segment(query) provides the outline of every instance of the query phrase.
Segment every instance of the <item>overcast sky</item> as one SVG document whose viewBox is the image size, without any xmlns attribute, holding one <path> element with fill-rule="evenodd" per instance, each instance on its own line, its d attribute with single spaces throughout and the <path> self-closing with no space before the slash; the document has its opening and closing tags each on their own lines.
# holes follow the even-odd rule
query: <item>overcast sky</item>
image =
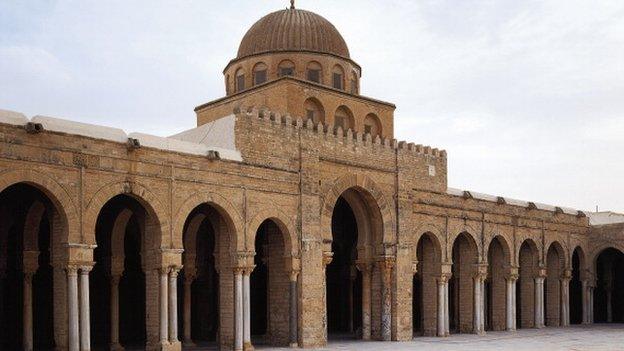
<svg viewBox="0 0 624 351">
<path fill-rule="evenodd" d="M 449 186 L 586 210 L 602 209 L 624 212 L 624 1 L 620 0 L 422 0 L 297 0 L 297 7 L 317 12 L 333 22 L 347 40 L 352 58 L 363 67 L 362 94 L 396 103 L 395 135 L 399 139 L 446 149 L 449 155 Z M 0 108 L 20 111 L 29 116 L 40 114 L 166 136 L 195 126 L 194 106 L 224 96 L 222 69 L 235 54 L 245 31 L 264 14 L 287 7 L 287 0 L 105 1 L 1 0 L 0 5 Z"/>
</svg>

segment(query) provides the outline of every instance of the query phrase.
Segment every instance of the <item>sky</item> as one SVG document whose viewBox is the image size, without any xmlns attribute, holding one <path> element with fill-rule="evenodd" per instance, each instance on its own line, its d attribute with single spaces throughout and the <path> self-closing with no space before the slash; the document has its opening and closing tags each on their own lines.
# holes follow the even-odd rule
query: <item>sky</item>
<svg viewBox="0 0 624 351">
<path fill-rule="evenodd" d="M 344 36 L 354 60 L 362 66 L 361 94 L 395 103 L 395 138 L 448 150 L 449 186 L 464 189 L 590 211 L 597 209 L 624 212 L 624 0 L 297 0 L 297 7 L 317 12 L 332 22 Z M 194 107 L 225 95 L 222 69 L 234 57 L 244 33 L 260 16 L 288 7 L 287 0 L 186 0 L 182 1 L 2 0 L 0 4 L 0 108 L 22 112 L 28 116 L 45 115 L 165 136 L 195 127 Z"/>
</svg>

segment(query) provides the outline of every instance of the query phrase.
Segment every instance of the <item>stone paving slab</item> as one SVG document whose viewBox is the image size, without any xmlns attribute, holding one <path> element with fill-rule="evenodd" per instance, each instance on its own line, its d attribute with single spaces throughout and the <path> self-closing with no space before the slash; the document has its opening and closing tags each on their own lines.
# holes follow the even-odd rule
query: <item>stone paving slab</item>
<svg viewBox="0 0 624 351">
<path fill-rule="evenodd" d="M 575 326 L 564 328 L 525 329 L 514 332 L 489 332 L 484 336 L 480 336 L 467 334 L 453 335 L 447 338 L 423 337 L 416 338 L 410 342 L 368 342 L 344 340 L 340 341 L 330 341 L 328 347 L 316 350 L 323 351 L 405 351 L 409 350 L 454 351 L 478 351 L 503 350 L 526 351 L 564 351 L 624 350 L 624 324 L 608 324 L 610 325 Z M 274 348 L 258 346 L 256 350 L 294 350 L 287 348 Z"/>
</svg>

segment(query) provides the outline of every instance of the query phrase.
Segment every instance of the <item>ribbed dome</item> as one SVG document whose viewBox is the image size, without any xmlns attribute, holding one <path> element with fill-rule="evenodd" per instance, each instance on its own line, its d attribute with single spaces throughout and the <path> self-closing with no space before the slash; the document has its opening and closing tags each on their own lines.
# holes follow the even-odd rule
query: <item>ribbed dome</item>
<svg viewBox="0 0 624 351">
<path fill-rule="evenodd" d="M 238 59 L 255 54 L 279 51 L 307 51 L 332 54 L 349 59 L 350 55 L 345 41 L 336 28 L 327 20 L 321 16 L 308 11 L 296 9 L 286 9 L 269 14 L 257 21 L 246 33 L 240 45 L 237 57 Z"/>
</svg>

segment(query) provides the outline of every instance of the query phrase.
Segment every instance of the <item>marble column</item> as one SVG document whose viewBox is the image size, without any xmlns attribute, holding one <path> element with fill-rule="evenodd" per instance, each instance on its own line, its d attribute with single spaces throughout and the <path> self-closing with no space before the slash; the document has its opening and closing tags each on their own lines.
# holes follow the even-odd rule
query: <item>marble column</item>
<svg viewBox="0 0 624 351">
<path fill-rule="evenodd" d="M 353 292 L 355 281 L 357 274 L 355 267 L 352 266 L 348 267 L 349 273 L 349 279 L 348 300 L 348 304 L 350 313 L 349 314 L 349 332 L 354 333 L 354 321 L 353 317 L 354 305 L 354 299 Z"/>
<path fill-rule="evenodd" d="M 289 323 L 289 343 L 291 348 L 295 348 L 298 347 L 298 301 L 297 282 L 299 271 L 293 269 L 290 274 L 290 290 Z"/>
<path fill-rule="evenodd" d="M 170 269 L 169 267 L 159 269 L 160 279 L 160 287 L 159 302 L 160 310 L 159 308 L 160 332 L 160 345 L 167 345 L 169 341 L 168 312 L 168 277 Z"/>
<path fill-rule="evenodd" d="M 243 349 L 243 283 L 243 268 L 238 267 L 234 269 L 234 273 L 235 289 L 234 293 L 235 301 L 235 312 L 234 310 L 235 317 L 234 340 L 234 351 L 242 351 Z"/>
<path fill-rule="evenodd" d="M 92 266 L 81 266 L 80 269 L 80 345 L 81 351 L 90 351 L 90 307 L 89 284 L 89 274 L 92 269 Z"/>
<path fill-rule="evenodd" d="M 535 292 L 534 303 L 535 305 L 534 310 L 535 328 L 544 328 L 544 282 L 545 276 L 540 275 L 535 278 Z"/>
<path fill-rule="evenodd" d="M 394 259 L 387 257 L 382 260 L 381 270 L 383 286 L 382 287 L 382 300 L 381 323 L 381 335 L 382 341 L 391 341 L 392 336 L 391 331 L 392 316 L 391 312 L 392 302 L 391 298 L 392 284 L 392 270 L 394 266 Z"/>
<path fill-rule="evenodd" d="M 516 288 L 517 276 L 513 275 L 506 279 L 506 319 L 507 331 L 516 331 Z"/>
<path fill-rule="evenodd" d="M 444 336 L 450 336 L 450 322 L 449 301 L 449 281 L 450 277 L 448 277 L 445 282 L 444 287 L 444 317 L 445 321 L 444 328 Z"/>
<path fill-rule="evenodd" d="M 446 279 L 443 275 L 442 277 L 437 279 L 438 296 L 437 301 L 438 299 L 437 310 L 437 334 L 440 338 L 445 336 L 445 327 L 447 315 L 445 315 L 446 311 L 445 304 L 446 306 L 446 296 L 445 292 L 446 286 Z"/>
<path fill-rule="evenodd" d="M 178 337 L 178 310 L 177 287 L 177 281 L 179 269 L 177 268 L 172 268 L 169 274 L 169 307 L 169 321 L 168 319 L 169 327 L 169 342 L 173 344 L 179 342 Z"/>
<path fill-rule="evenodd" d="M 362 275 L 362 340 L 371 340 L 371 293 L 372 265 L 367 263 L 358 263 L 357 267 L 360 271 Z"/>
<path fill-rule="evenodd" d="M 111 334 L 110 347 L 111 351 L 124 350 L 120 344 L 119 339 L 119 283 L 121 278 L 121 274 L 112 274 L 111 277 L 110 285 L 111 313 L 110 324 Z"/>
<path fill-rule="evenodd" d="M 23 279 L 23 346 L 25 351 L 32 351 L 34 346 L 33 341 L 33 310 L 32 305 L 33 301 L 32 290 L 32 283 L 34 272 L 24 272 Z"/>
<path fill-rule="evenodd" d="M 589 287 L 589 318 L 588 323 L 593 324 L 594 322 L 594 287 L 593 285 Z"/>
<path fill-rule="evenodd" d="M 566 276 L 561 279 L 560 285 L 561 289 L 560 297 L 561 295 L 561 315 L 560 319 L 561 319 L 560 325 L 564 327 L 569 326 L 569 286 L 570 278 Z"/>
<path fill-rule="evenodd" d="M 242 293 L 243 299 L 243 348 L 245 351 L 249 351 L 254 349 L 251 340 L 251 333 L 250 302 L 250 276 L 255 266 L 244 269 L 243 274 L 243 295 Z"/>
<path fill-rule="evenodd" d="M 483 294 L 484 290 L 483 288 L 484 282 L 484 275 L 481 273 L 477 273 L 473 278 L 473 287 L 474 291 L 473 295 L 474 299 L 473 302 L 474 306 L 473 319 L 473 328 L 475 334 L 484 334 L 484 298 Z"/>
<path fill-rule="evenodd" d="M 78 269 L 74 266 L 68 266 L 66 270 L 67 274 L 68 307 L 68 347 L 69 351 L 79 351 L 80 347 L 79 332 L 79 317 L 78 294 L 78 281 L 77 277 Z"/>
<path fill-rule="evenodd" d="M 192 347 L 196 345 L 192 342 L 191 332 L 192 325 L 191 314 L 192 290 L 192 284 L 196 276 L 187 272 L 185 267 L 185 272 L 183 288 L 184 289 L 183 306 L 183 345 L 186 347 Z"/>
<path fill-rule="evenodd" d="M 589 313 L 588 308 L 588 294 L 587 290 L 588 288 L 586 279 L 581 281 L 582 286 L 581 290 L 582 312 L 582 324 L 588 324 L 588 317 Z"/>
</svg>

